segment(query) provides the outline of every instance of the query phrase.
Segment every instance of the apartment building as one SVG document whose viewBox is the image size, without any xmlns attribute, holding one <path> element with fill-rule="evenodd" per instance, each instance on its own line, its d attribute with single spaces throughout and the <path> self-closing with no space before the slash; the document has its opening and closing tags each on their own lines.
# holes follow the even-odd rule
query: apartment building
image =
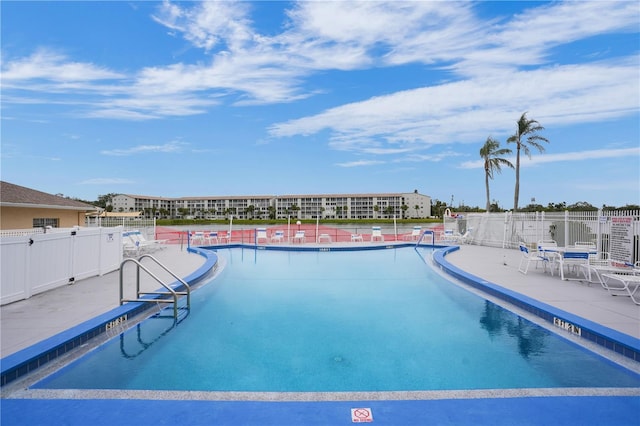
<svg viewBox="0 0 640 426">
<path fill-rule="evenodd" d="M 121 194 L 113 197 L 111 204 L 114 212 L 125 212 L 142 211 L 146 217 L 155 217 L 223 219 L 231 215 L 235 218 L 245 219 L 260 218 L 271 218 L 314 219 L 318 217 L 322 219 L 366 219 L 389 218 L 427 218 L 431 216 L 431 197 L 414 192 L 410 193 L 342 194 L 280 195 L 248 196 L 221 196 L 168 198 L 139 195 Z"/>
</svg>

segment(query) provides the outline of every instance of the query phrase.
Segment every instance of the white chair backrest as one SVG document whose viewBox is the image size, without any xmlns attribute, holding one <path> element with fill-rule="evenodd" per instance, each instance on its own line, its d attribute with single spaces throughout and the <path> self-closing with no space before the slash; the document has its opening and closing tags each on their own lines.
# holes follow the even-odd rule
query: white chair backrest
<svg viewBox="0 0 640 426">
<path fill-rule="evenodd" d="M 581 242 L 579 241 L 574 243 L 574 247 L 578 248 L 582 247 L 583 248 L 587 248 L 594 249 L 596 248 L 596 244 L 592 242 Z"/>
</svg>

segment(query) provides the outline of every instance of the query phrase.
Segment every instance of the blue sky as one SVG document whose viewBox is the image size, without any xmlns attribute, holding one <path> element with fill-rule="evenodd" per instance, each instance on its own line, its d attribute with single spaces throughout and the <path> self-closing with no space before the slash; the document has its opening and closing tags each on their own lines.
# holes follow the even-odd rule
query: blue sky
<svg viewBox="0 0 640 426">
<path fill-rule="evenodd" d="M 586 201 L 596 206 L 640 204 L 640 9 L 635 1 L 507 2 L 383 1 L 223 2 L 154 2 L 150 1 L 72 2 L 1 1 L 1 180 L 51 193 L 91 200 L 111 192 L 171 197 L 234 195 L 399 192 L 419 192 L 454 205 L 485 206 L 484 172 L 478 152 L 489 135 L 505 144 L 523 111 L 545 127 L 546 152 L 521 159 L 520 205 Z M 506 168 L 490 182 L 491 198 L 504 208 L 513 207 L 515 172 Z"/>
</svg>

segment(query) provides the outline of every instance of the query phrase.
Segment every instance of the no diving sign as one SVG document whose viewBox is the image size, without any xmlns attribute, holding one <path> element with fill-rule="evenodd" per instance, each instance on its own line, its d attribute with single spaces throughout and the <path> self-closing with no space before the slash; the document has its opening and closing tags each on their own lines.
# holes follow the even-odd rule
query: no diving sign
<svg viewBox="0 0 640 426">
<path fill-rule="evenodd" d="M 351 408 L 352 420 L 353 424 L 354 423 L 373 422 L 373 418 L 372 413 L 370 408 Z"/>
</svg>

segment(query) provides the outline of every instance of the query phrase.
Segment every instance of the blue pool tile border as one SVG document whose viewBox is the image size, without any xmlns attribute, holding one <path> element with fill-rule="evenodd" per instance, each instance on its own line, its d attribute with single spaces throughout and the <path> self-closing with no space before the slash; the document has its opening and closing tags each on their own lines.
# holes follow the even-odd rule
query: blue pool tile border
<svg viewBox="0 0 640 426">
<path fill-rule="evenodd" d="M 54 360 L 60 356 L 84 344 L 89 340 L 104 333 L 108 323 L 125 315 L 129 318 L 137 316 L 155 305 L 141 302 L 131 302 L 113 309 L 105 313 L 66 330 L 31 346 L 6 357 L 0 360 L 0 386 L 3 386 L 17 379 Z M 213 251 L 188 247 L 188 251 L 205 257 L 205 263 L 195 271 L 182 279 L 190 285 L 195 285 L 206 277 L 217 265 L 218 257 Z M 178 280 L 170 285 L 176 290 L 180 290 L 182 285 Z M 151 300 L 158 296 L 147 296 Z"/>
<path fill-rule="evenodd" d="M 531 298 L 522 294 L 508 289 L 464 271 L 448 262 L 445 258 L 447 254 L 459 250 L 460 246 L 452 246 L 434 252 L 433 258 L 436 264 L 440 266 L 442 270 L 474 288 L 505 301 L 541 318 L 547 322 L 554 325 L 554 317 L 581 328 L 581 337 L 589 341 L 614 351 L 636 362 L 640 362 L 640 339 L 625 334 Z"/>
</svg>

